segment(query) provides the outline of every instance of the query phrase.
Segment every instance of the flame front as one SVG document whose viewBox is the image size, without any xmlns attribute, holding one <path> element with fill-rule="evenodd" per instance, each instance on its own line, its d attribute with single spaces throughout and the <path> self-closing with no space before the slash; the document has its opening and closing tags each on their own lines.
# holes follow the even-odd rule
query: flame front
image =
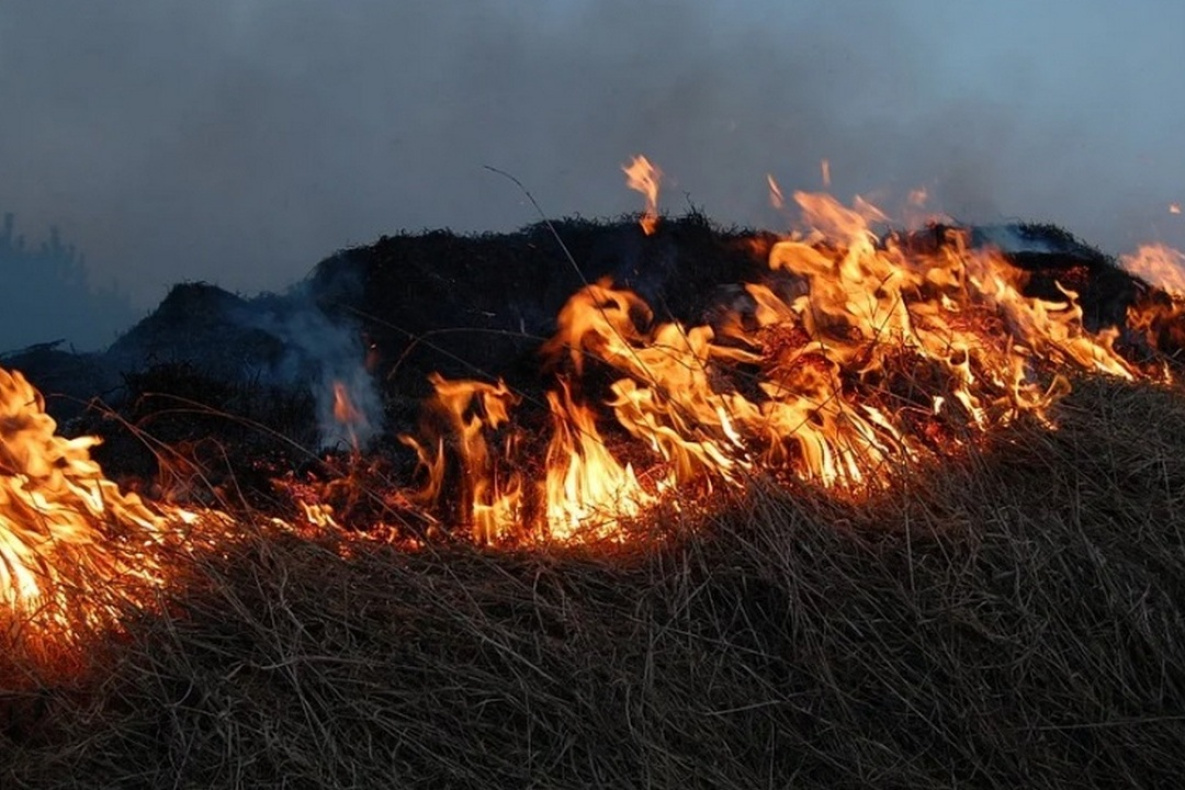
<svg viewBox="0 0 1185 790">
<path fill-rule="evenodd" d="M 764 276 L 695 325 L 659 320 L 641 296 L 606 279 L 586 285 L 569 299 L 557 316 L 557 331 L 540 349 L 550 377 L 538 399 L 514 391 L 504 382 L 429 378 L 434 390 L 417 435 L 401 437 L 417 454 L 422 485 L 399 495 L 435 523 L 464 523 L 483 544 L 546 537 L 553 540 L 621 539 L 629 522 L 662 502 L 681 508 L 714 490 L 742 489 L 757 475 L 807 480 L 843 493 L 884 487 L 902 465 L 955 453 L 985 432 L 1029 414 L 1050 424 L 1049 407 L 1067 391 L 1070 374 L 1099 373 L 1129 380 L 1146 375 L 1115 352 L 1116 332 L 1088 333 L 1074 292 L 1049 302 L 1024 296 L 1025 276 L 994 249 L 972 246 L 967 231 L 936 225 L 917 233 L 884 233 L 885 214 L 859 197 L 848 207 L 825 194 L 792 194 L 807 228 L 762 247 L 769 266 Z M 238 528 L 226 514 L 147 504 L 105 479 L 88 451 L 98 440 L 58 438 L 40 396 L 19 373 L 0 372 L 0 599 L 13 620 L 34 614 L 66 628 L 73 592 L 110 580 L 141 588 L 164 584 L 169 576 L 154 548 L 205 523 L 210 540 L 231 540 Z M 1185 258 L 1168 248 L 1146 247 L 1123 263 L 1133 272 L 1179 294 L 1167 309 L 1185 309 Z M 647 194 L 646 232 L 654 230 L 659 172 L 642 156 L 626 169 L 632 185 Z M 306 523 L 324 531 L 341 527 L 330 504 L 300 499 Z M 352 429 L 366 421 L 341 382 L 335 384 L 334 416 Z M 111 613 L 98 606 L 71 616 L 100 621 Z M 515 419 L 527 400 L 535 402 L 535 421 Z M 1133 315 L 1130 325 L 1152 332 L 1148 315 Z M 772 202 L 786 202 L 780 187 L 768 178 Z"/>
<path fill-rule="evenodd" d="M 745 286 L 745 298 L 702 326 L 657 321 L 643 298 L 606 280 L 587 285 L 568 300 L 557 319 L 558 330 L 541 351 L 559 375 L 547 398 L 552 419 L 543 484 L 537 491 L 522 474 L 507 472 L 526 468 L 508 410 L 519 402 L 501 382 L 496 386 L 436 379 L 437 411 L 448 415 L 461 457 L 459 484 L 466 514 L 481 539 L 539 526 L 554 538 L 569 539 L 587 528 L 604 537 L 673 490 L 745 486 L 753 474 L 791 475 L 847 491 L 886 485 L 902 464 L 955 451 L 977 435 L 1028 414 L 1048 422 L 1047 408 L 1068 391 L 1067 374 L 1092 371 L 1130 380 L 1142 375 L 1113 349 L 1116 332 L 1093 335 L 1085 330 L 1076 294 L 1065 290 L 1061 302 L 1023 296 L 1024 276 L 993 249 L 971 247 L 966 230 L 933 228 L 929 238 L 873 232 L 886 215 L 862 199 L 847 208 L 825 194 L 794 193 L 809 230 L 774 243 L 768 257 L 769 277 Z M 423 502 L 444 498 L 445 464 L 440 434 L 428 446 L 414 441 L 429 478 Z M 593 367 L 614 377 L 600 401 L 575 396 Z M 624 447 L 629 436 L 645 447 L 644 475 L 620 460 L 611 447 Z M 494 435 L 502 435 L 504 452 L 495 452 Z M 771 178 L 771 195 L 782 196 Z"/>
</svg>

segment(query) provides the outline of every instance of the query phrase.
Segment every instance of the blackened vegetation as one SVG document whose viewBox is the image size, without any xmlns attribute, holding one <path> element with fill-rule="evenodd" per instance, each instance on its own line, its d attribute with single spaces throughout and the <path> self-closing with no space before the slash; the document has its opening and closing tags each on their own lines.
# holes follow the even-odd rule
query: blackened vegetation
<svg viewBox="0 0 1185 790">
<path fill-rule="evenodd" d="M 1091 333 L 1107 328 L 1123 329 L 1126 325 L 1128 309 L 1147 296 L 1151 290 L 1148 285 L 1130 276 L 1097 249 L 1087 245 L 1063 229 L 1049 224 L 1018 224 L 1001 228 L 975 228 L 972 233 L 972 244 L 996 244 L 1006 251 L 1008 261 L 1029 275 L 1024 292 L 1028 296 L 1054 302 L 1065 302 L 1067 290 L 1076 293 L 1083 312 L 1083 324 Z M 1010 245 L 1008 235 L 1016 240 Z"/>
<path fill-rule="evenodd" d="M 450 378 L 506 379 L 512 386 L 532 388 L 542 366 L 536 351 L 555 330 L 555 319 L 565 301 L 585 284 L 609 277 L 616 285 L 634 290 L 650 303 L 659 318 L 695 321 L 711 306 L 716 287 L 759 278 L 765 269 L 764 261 L 755 258 L 744 243 L 753 233 L 715 229 L 702 215 L 693 214 L 661 224 L 657 234 L 647 238 L 634 220 L 607 223 L 576 219 L 532 225 L 516 233 L 461 236 L 445 231 L 384 237 L 373 245 L 346 250 L 320 263 L 311 277 L 311 289 L 329 313 L 358 320 L 380 356 L 375 369 L 388 393 L 428 394 L 427 374 L 436 371 Z"/>
</svg>

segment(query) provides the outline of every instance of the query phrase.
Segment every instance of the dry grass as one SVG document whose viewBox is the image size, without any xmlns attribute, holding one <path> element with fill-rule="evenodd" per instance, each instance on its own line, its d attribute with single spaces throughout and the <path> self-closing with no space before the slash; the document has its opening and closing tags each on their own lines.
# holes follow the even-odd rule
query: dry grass
<svg viewBox="0 0 1185 790">
<path fill-rule="evenodd" d="M 78 677 L 0 694 L 0 787 L 729 787 L 1172 786 L 1185 774 L 1185 402 L 1169 392 L 1087 380 L 1059 409 L 1060 431 L 1020 425 L 963 462 L 917 472 L 871 503 L 846 504 L 806 487 L 790 492 L 757 488 L 701 525 L 675 524 L 668 540 L 627 549 L 507 554 L 450 544 L 412 555 L 383 547 L 344 559 L 327 546 L 277 537 L 199 562 L 193 585 L 161 614 L 138 618 Z"/>
</svg>

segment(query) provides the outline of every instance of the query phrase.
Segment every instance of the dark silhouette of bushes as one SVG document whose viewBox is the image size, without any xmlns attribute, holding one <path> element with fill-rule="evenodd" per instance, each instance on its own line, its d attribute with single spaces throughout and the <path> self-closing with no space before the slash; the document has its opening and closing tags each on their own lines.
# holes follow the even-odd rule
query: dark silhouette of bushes
<svg viewBox="0 0 1185 790">
<path fill-rule="evenodd" d="M 29 245 L 24 236 L 14 233 L 15 219 L 13 213 L 5 213 L 0 231 L 0 292 L 4 300 L 4 308 L 0 312 L 0 353 L 17 350 L 27 346 L 64 340 L 80 350 L 94 350 L 104 347 L 114 340 L 117 332 L 128 327 L 135 318 L 126 293 L 114 283 L 97 287 L 89 278 L 84 256 L 73 245 L 64 243 L 57 228 L 51 228 L 48 239 L 36 245 Z"/>
</svg>

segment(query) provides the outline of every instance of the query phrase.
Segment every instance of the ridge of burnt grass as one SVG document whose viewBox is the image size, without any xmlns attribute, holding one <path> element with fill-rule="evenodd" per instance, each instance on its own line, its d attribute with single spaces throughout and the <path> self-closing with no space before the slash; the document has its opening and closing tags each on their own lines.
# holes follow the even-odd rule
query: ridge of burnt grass
<svg viewBox="0 0 1185 790">
<path fill-rule="evenodd" d="M 272 537 L 199 561 L 188 593 L 168 602 L 167 615 L 133 619 L 86 678 L 0 697 L 0 777 L 5 787 L 494 787 L 951 787 L 1172 787 L 1185 769 L 1185 399 L 1175 390 L 1085 378 L 1056 410 L 1058 430 L 1023 421 L 956 462 L 901 473 L 894 487 L 865 501 L 847 501 L 805 485 L 780 490 L 759 484 L 702 519 L 686 514 L 650 526 L 666 537 L 625 546 L 502 552 L 447 541 L 415 554 L 378 546 L 343 557 L 328 544 Z"/>
<path fill-rule="evenodd" d="M 417 397 L 427 394 L 426 374 L 435 371 L 449 377 L 502 378 L 528 389 L 535 383 L 539 366 L 535 351 L 556 329 L 555 319 L 565 302 L 586 283 L 610 277 L 616 285 L 635 290 L 647 300 L 660 318 L 698 321 L 717 286 L 754 279 L 765 269 L 765 261 L 754 256 L 743 242 L 750 233 L 715 226 L 701 214 L 695 212 L 662 221 L 653 236 L 646 236 L 632 216 L 609 221 L 573 217 L 534 224 L 510 233 L 458 234 L 446 229 L 384 236 L 373 244 L 344 250 L 319 263 L 310 278 L 310 287 L 327 313 L 356 318 L 381 356 L 377 375 L 393 389 Z"/>
</svg>

